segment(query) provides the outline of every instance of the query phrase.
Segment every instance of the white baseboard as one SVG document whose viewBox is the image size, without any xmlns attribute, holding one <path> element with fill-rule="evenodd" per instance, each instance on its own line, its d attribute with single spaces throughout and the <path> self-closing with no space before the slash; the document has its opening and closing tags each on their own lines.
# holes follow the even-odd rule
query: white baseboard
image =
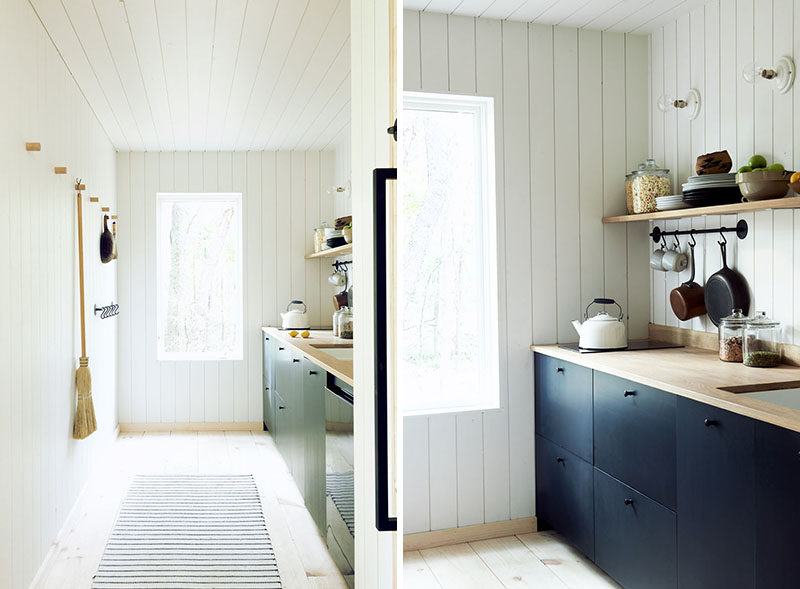
<svg viewBox="0 0 800 589">
<path fill-rule="evenodd" d="M 535 517 L 523 518 L 457 528 L 403 535 L 403 551 L 412 551 L 462 543 L 529 533 L 537 531 L 537 521 Z"/>
<path fill-rule="evenodd" d="M 263 431 L 263 426 L 262 422 L 183 422 L 179 423 L 173 422 L 160 422 L 156 423 L 121 423 L 119 426 L 120 432 L 165 432 L 174 431 L 197 432 L 220 431 Z"/>
</svg>

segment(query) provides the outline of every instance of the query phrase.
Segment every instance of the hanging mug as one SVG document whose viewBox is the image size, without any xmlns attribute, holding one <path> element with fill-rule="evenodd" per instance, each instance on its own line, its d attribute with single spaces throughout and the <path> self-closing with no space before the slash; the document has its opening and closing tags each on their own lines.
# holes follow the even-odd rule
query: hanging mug
<svg viewBox="0 0 800 589">
<path fill-rule="evenodd" d="M 337 272 L 330 275 L 328 279 L 329 283 L 334 286 L 340 287 L 345 285 L 345 278 L 343 274 Z"/>
</svg>

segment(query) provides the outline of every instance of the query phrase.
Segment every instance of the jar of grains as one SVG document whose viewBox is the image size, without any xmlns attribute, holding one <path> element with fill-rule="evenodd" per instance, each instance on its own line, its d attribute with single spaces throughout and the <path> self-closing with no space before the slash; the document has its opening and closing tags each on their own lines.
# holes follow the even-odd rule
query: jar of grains
<svg viewBox="0 0 800 589">
<path fill-rule="evenodd" d="M 764 312 L 760 312 L 747 322 L 744 332 L 743 361 L 744 365 L 755 367 L 774 367 L 780 364 L 782 357 L 780 342 L 780 323 L 767 317 Z"/>
<path fill-rule="evenodd" d="M 659 168 L 654 159 L 648 159 L 642 168 L 637 171 L 632 180 L 632 189 L 633 211 L 636 214 L 655 212 L 657 210 L 656 197 L 671 195 L 671 185 L 668 169 Z"/>
<path fill-rule="evenodd" d="M 741 309 L 733 309 L 732 314 L 726 317 L 720 319 L 718 330 L 719 332 L 719 354 L 720 360 L 728 362 L 743 362 L 743 340 L 744 328 L 748 318 L 743 314 Z"/>
<path fill-rule="evenodd" d="M 632 187 L 633 179 L 637 172 L 638 171 L 634 170 L 627 174 L 625 178 L 626 180 L 625 186 L 626 188 L 626 206 L 628 214 L 634 214 L 633 201 L 633 191 Z M 637 165 L 639 170 L 644 169 L 645 164 L 641 163 Z"/>
<path fill-rule="evenodd" d="M 344 307 L 339 318 L 339 337 L 345 339 L 353 339 L 354 328 L 353 327 L 353 313 L 348 307 Z"/>
</svg>

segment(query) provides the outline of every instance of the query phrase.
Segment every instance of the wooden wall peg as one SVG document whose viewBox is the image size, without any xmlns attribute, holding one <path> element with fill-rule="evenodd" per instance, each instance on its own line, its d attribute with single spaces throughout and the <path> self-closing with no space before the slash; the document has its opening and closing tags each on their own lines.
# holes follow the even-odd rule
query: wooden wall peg
<svg viewBox="0 0 800 589">
<path fill-rule="evenodd" d="M 93 203 L 98 203 L 99 201 L 99 197 L 90 197 L 90 202 Z"/>
<path fill-rule="evenodd" d="M 102 207 L 101 210 L 103 212 L 110 212 L 110 207 Z"/>
<path fill-rule="evenodd" d="M 55 175 L 56 174 L 60 174 L 58 175 L 66 174 L 67 172 L 67 168 L 65 167 L 58 167 L 58 166 L 54 168 Z"/>
<path fill-rule="evenodd" d="M 80 191 L 84 191 L 86 190 L 86 186 L 83 184 L 78 183 L 75 187 L 75 190 Z"/>
<path fill-rule="evenodd" d="M 118 215 L 111 215 L 111 219 L 113 220 L 117 220 L 118 219 Z"/>
<path fill-rule="evenodd" d="M 26 151 L 41 151 L 41 144 L 37 142 L 26 142 Z"/>
</svg>

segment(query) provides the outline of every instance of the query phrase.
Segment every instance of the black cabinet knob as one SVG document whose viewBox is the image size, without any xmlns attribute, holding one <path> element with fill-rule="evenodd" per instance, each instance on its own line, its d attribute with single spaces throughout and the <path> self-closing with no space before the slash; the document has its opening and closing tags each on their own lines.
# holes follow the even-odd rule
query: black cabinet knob
<svg viewBox="0 0 800 589">
<path fill-rule="evenodd" d="M 564 372 L 564 368 L 562 367 L 558 367 L 556 370 L 557 373 L 562 373 Z"/>
<path fill-rule="evenodd" d="M 560 457 L 557 457 L 556 460 L 557 463 L 564 463 L 564 458 Z"/>
<path fill-rule="evenodd" d="M 278 409 L 280 410 L 284 410 L 286 407 L 282 405 L 279 405 Z"/>
<path fill-rule="evenodd" d="M 626 390 L 623 392 L 623 396 L 626 397 L 633 396 L 637 393 L 633 390 Z"/>
<path fill-rule="evenodd" d="M 317 372 L 312 370 L 313 371 L 309 371 L 309 375 L 317 375 Z"/>
<path fill-rule="evenodd" d="M 717 421 L 715 420 L 706 418 L 705 420 L 704 418 L 704 425 L 707 427 L 715 426 L 717 425 Z"/>
<path fill-rule="evenodd" d="M 293 364 L 294 363 L 296 363 L 300 362 L 300 359 L 292 359 Z"/>
<path fill-rule="evenodd" d="M 627 505 L 631 505 L 633 504 L 633 500 L 629 498 L 625 498 L 627 499 L 624 499 L 624 504 Z"/>
<path fill-rule="evenodd" d="M 278 350 L 281 351 L 285 350 L 285 348 L 283 347 L 279 347 Z"/>
</svg>

